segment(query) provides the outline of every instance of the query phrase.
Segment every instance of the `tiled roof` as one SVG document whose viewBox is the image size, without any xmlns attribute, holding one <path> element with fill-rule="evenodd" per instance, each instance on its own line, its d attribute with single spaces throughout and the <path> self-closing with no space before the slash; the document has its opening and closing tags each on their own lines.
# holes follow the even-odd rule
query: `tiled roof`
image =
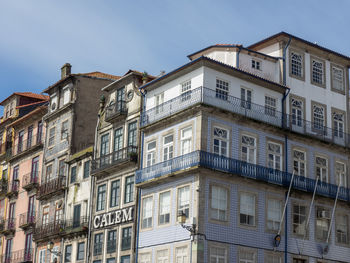
<svg viewBox="0 0 350 263">
<path fill-rule="evenodd" d="M 21 96 L 37 99 L 45 101 L 50 99 L 49 98 L 49 97 L 45 95 L 33 93 L 31 92 L 16 92 L 14 93 L 5 99 L 1 102 L 0 101 L 0 105 L 1 105 L 7 100 L 16 95 Z"/>
<path fill-rule="evenodd" d="M 29 104 L 21 105 L 16 107 L 17 109 L 22 108 L 23 108 L 34 105 L 44 103 L 43 101 L 36 101 L 38 102 L 34 102 Z M 44 101 L 49 101 L 49 99 L 48 99 Z"/>
<path fill-rule="evenodd" d="M 92 77 L 101 78 L 112 79 L 116 80 L 120 79 L 120 76 L 117 76 L 113 75 L 100 72 L 96 71 L 95 72 L 85 73 L 71 74 L 74 75 L 79 75 Z"/>
</svg>

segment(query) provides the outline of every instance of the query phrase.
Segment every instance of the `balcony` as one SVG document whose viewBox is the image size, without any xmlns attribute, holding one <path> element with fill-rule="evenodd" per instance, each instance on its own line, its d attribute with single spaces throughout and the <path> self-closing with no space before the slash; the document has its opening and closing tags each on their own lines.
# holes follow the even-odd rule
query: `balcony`
<svg viewBox="0 0 350 263">
<path fill-rule="evenodd" d="M 42 138 L 42 134 L 35 134 L 26 140 L 19 141 L 17 136 L 16 140 L 16 144 L 14 146 L 13 144 L 12 153 L 12 157 L 14 157 L 21 154 L 29 151 L 36 148 L 37 146 L 41 146 L 43 145 Z"/>
<path fill-rule="evenodd" d="M 127 112 L 126 102 L 124 101 L 118 101 L 117 103 L 113 103 L 113 104 L 106 107 L 106 111 L 105 120 L 108 122 L 113 122 L 119 120 L 124 117 L 126 117 L 128 110 Z"/>
<path fill-rule="evenodd" d="M 73 219 L 65 220 L 64 225 L 63 235 L 73 235 L 77 234 L 86 233 L 88 232 L 89 222 L 88 217 L 84 216 L 82 217 L 81 217 L 76 220 Z"/>
<path fill-rule="evenodd" d="M 215 154 L 202 151 L 196 151 L 191 153 L 171 159 L 171 160 L 156 164 L 146 168 L 136 171 L 136 184 L 142 183 L 159 178 L 160 177 L 173 174 L 178 171 L 192 168 L 201 167 L 241 176 L 246 178 L 264 182 L 285 187 L 288 188 L 293 174 L 285 172 L 254 164 L 248 163 L 235 159 L 223 157 Z M 306 192 L 313 193 L 315 187 L 316 181 L 315 179 L 298 176 L 294 176 L 292 187 L 294 189 Z M 337 191 L 337 185 L 318 181 L 316 193 L 318 195 L 335 199 Z M 345 201 L 350 202 L 350 189 L 348 188 L 340 187 L 338 199 Z"/>
<path fill-rule="evenodd" d="M 20 213 L 19 222 L 19 227 L 24 230 L 26 230 L 34 226 L 35 224 L 35 212 L 33 211 L 34 212 L 29 212 L 21 214 Z"/>
<path fill-rule="evenodd" d="M 16 219 L 14 218 L 9 218 L 3 221 L 3 227 L 0 233 L 7 236 L 8 235 L 13 235 L 15 233 L 16 229 Z"/>
<path fill-rule="evenodd" d="M 33 262 L 33 249 L 23 249 L 25 250 L 20 250 L 12 252 L 13 253 L 6 254 L 1 257 L 2 263 L 26 263 Z"/>
<path fill-rule="evenodd" d="M 135 146 L 129 146 L 127 147 L 122 149 L 103 156 L 92 161 L 92 173 L 95 173 L 103 169 L 111 168 L 115 165 L 116 165 L 130 161 L 132 161 L 136 162 L 137 160 L 137 147 Z"/>
<path fill-rule="evenodd" d="M 64 224 L 62 220 L 58 220 L 58 221 L 41 225 L 36 225 L 33 235 L 33 239 L 35 242 L 39 242 L 58 237 L 59 235 L 63 233 L 64 229 Z"/>
<path fill-rule="evenodd" d="M 337 144 L 346 147 L 350 147 L 350 135 L 341 130 L 335 130 L 319 124 L 301 119 L 297 119 L 291 115 L 285 114 L 276 110 L 271 109 L 261 105 L 252 103 L 233 96 L 225 95 L 217 93 L 215 90 L 203 87 L 198 87 L 190 92 L 174 98 L 160 105 L 150 109 L 142 113 L 141 123 L 141 127 L 143 127 L 169 117 L 186 109 L 198 104 L 204 104 L 212 106 L 258 121 L 281 128 L 297 133 L 303 134 L 324 141 Z"/>
<path fill-rule="evenodd" d="M 8 185 L 8 181 L 6 179 L 2 178 L 0 180 L 0 195 L 5 195 L 7 193 Z"/>
<path fill-rule="evenodd" d="M 9 198 L 13 197 L 17 197 L 18 195 L 19 187 L 20 183 L 18 179 L 16 180 L 10 181 L 8 185 L 6 196 Z"/>
<path fill-rule="evenodd" d="M 22 181 L 22 188 L 26 190 L 27 191 L 31 191 L 33 189 L 37 188 L 39 185 L 39 171 L 34 172 L 32 171 L 33 172 L 24 175 Z"/>
<path fill-rule="evenodd" d="M 42 200 L 47 199 L 53 196 L 61 193 L 64 191 L 66 183 L 66 177 L 64 176 L 59 176 L 55 178 L 50 180 L 50 181 L 44 183 L 39 186 L 39 189 L 37 197 L 38 200 Z"/>
</svg>

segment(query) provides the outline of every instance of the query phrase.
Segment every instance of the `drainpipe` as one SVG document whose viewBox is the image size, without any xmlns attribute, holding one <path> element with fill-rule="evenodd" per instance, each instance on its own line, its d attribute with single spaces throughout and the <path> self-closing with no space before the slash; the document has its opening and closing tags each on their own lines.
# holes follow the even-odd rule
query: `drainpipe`
<svg viewBox="0 0 350 263">
<path fill-rule="evenodd" d="M 286 115 L 285 111 L 286 113 L 285 108 L 286 108 L 285 101 L 290 92 L 290 88 L 287 88 L 287 91 L 285 91 L 284 95 L 283 95 L 281 104 L 282 110 L 282 118 L 281 123 L 282 121 L 281 125 L 283 129 L 284 128 L 286 127 L 285 122 L 285 115 Z"/>
<path fill-rule="evenodd" d="M 286 208 L 285 215 L 286 213 L 285 220 L 285 249 L 284 258 L 285 256 L 284 262 L 288 262 L 288 250 L 287 252 L 288 246 L 288 203 L 286 204 Z M 289 136 L 285 135 L 285 172 L 288 173 L 288 137 Z"/>
<path fill-rule="evenodd" d="M 286 86 L 286 55 L 287 49 L 291 43 L 292 37 L 290 36 L 288 41 L 286 45 L 283 49 L 283 67 L 282 71 L 283 77 L 283 85 Z M 289 87 L 287 91 L 284 95 L 282 99 L 282 127 L 285 127 L 284 121 L 285 113 L 285 100 L 288 95 L 290 91 Z"/>
</svg>

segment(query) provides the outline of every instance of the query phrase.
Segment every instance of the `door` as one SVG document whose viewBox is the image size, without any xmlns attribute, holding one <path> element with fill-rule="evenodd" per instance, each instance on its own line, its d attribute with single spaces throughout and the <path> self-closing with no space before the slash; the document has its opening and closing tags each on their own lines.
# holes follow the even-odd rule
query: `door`
<svg viewBox="0 0 350 263">
<path fill-rule="evenodd" d="M 39 167 L 39 157 L 36 157 L 32 159 L 32 168 L 30 178 L 30 183 L 37 183 Z"/>
<path fill-rule="evenodd" d="M 27 219 L 27 223 L 34 223 L 35 221 L 35 197 L 34 195 L 29 197 L 28 210 Z"/>
<path fill-rule="evenodd" d="M 101 137 L 100 160 L 101 160 L 100 166 L 101 166 L 100 168 L 107 164 L 108 164 L 108 159 L 107 155 L 109 154 L 109 134 L 106 134 Z"/>
<path fill-rule="evenodd" d="M 28 126 L 27 139 L 27 149 L 31 148 L 33 140 L 32 141 L 33 137 L 32 139 L 33 135 L 33 126 L 32 124 L 29 128 Z"/>
<path fill-rule="evenodd" d="M 26 235 L 25 239 L 25 243 L 24 260 L 27 262 L 32 261 L 32 233 L 30 233 Z"/>
<path fill-rule="evenodd" d="M 121 112 L 123 109 L 125 105 L 124 106 L 125 102 L 125 89 L 124 87 L 119 89 L 118 88 L 116 95 L 116 105 L 117 109 L 116 107 L 117 112 Z"/>
<path fill-rule="evenodd" d="M 12 241 L 12 239 L 8 239 L 6 245 L 5 259 L 5 263 L 10 263 L 11 261 L 12 244 L 13 239 Z"/>
<path fill-rule="evenodd" d="M 19 132 L 18 137 L 17 153 L 21 153 L 23 149 L 23 142 L 24 132 L 23 130 Z"/>
<path fill-rule="evenodd" d="M 81 209 L 81 205 L 79 204 L 74 206 L 73 219 L 73 228 L 79 227 L 80 225 L 80 219 Z"/>
<path fill-rule="evenodd" d="M 122 150 L 123 146 L 123 129 L 122 127 L 115 130 L 114 139 L 114 160 L 119 160 L 123 158 L 123 154 Z M 126 157 L 125 155 L 124 158 Z"/>
<path fill-rule="evenodd" d="M 7 226 L 8 229 L 12 229 L 14 228 L 14 224 L 15 210 L 15 203 L 11 203 L 9 207 L 8 225 Z"/>
</svg>

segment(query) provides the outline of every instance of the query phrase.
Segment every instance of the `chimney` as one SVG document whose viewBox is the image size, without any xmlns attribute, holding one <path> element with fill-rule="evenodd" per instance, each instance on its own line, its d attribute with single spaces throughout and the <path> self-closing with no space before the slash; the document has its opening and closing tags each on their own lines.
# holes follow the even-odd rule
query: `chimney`
<svg viewBox="0 0 350 263">
<path fill-rule="evenodd" d="M 61 79 L 62 79 L 71 74 L 71 67 L 72 67 L 69 63 L 65 63 L 61 68 Z"/>
</svg>

